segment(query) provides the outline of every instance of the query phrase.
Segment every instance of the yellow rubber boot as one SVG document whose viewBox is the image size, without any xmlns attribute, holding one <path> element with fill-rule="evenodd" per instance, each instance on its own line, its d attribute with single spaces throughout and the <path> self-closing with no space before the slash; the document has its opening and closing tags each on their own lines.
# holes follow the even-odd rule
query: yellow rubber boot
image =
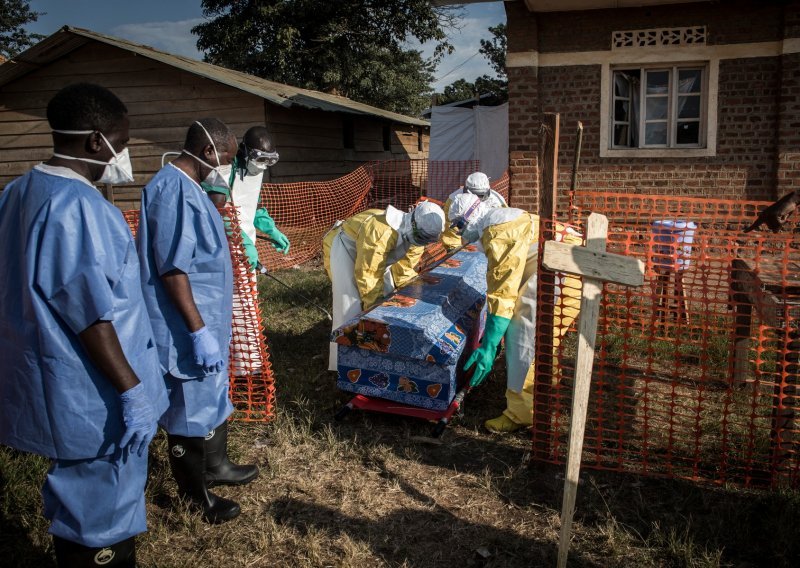
<svg viewBox="0 0 800 568">
<path fill-rule="evenodd" d="M 525 426 L 516 422 L 504 414 L 503 414 L 498 417 L 493 419 L 487 420 L 484 425 L 490 431 L 496 433 L 510 433 L 521 429 Z"/>
</svg>

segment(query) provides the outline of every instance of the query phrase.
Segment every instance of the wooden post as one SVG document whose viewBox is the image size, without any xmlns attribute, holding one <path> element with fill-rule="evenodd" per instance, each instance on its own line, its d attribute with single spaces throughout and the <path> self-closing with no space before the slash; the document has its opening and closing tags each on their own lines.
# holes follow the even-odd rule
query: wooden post
<svg viewBox="0 0 800 568">
<path fill-rule="evenodd" d="M 544 221 L 551 221 L 556 218 L 557 196 L 559 128 L 559 114 L 545 113 L 542 123 L 539 160 L 541 174 L 539 190 L 538 211 L 540 218 L 540 237 L 545 241 L 551 241 L 555 238 L 553 225 Z M 534 392 L 533 427 L 533 459 L 546 460 L 550 457 L 551 394 L 553 385 L 553 374 L 552 369 L 553 355 L 549 352 L 538 356 Z M 538 293 L 546 298 L 555 298 L 554 274 L 543 272 L 538 275 Z M 538 314 L 537 319 L 537 337 L 552 338 L 554 325 L 552 314 Z"/>
<path fill-rule="evenodd" d="M 577 354 L 564 492 L 561 515 L 561 529 L 559 546 L 558 567 L 565 568 L 567 560 L 572 522 L 578 485 L 595 346 L 599 310 L 602 297 L 602 282 L 606 281 L 641 287 L 644 281 L 644 265 L 640 260 L 620 255 L 605 253 L 608 221 L 605 216 L 593 213 L 588 217 L 585 248 L 558 242 L 545 243 L 543 265 L 550 270 L 583 276 L 581 304 L 578 328 L 580 334 Z"/>
<path fill-rule="evenodd" d="M 578 172 L 582 146 L 583 128 L 582 122 L 578 121 L 577 128 L 572 174 L 569 198 L 568 219 L 570 224 L 574 223 L 574 218 L 576 209 L 575 202 L 575 193 L 577 188 Z"/>
</svg>

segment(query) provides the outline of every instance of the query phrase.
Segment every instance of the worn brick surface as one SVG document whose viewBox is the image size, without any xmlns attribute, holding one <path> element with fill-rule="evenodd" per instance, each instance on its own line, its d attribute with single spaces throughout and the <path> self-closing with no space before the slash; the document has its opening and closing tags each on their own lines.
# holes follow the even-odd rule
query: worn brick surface
<svg viewBox="0 0 800 568">
<path fill-rule="evenodd" d="M 800 188 L 800 54 L 787 55 L 720 61 L 718 111 L 717 156 L 700 158 L 600 158 L 600 115 L 608 110 L 600 108 L 600 65 L 509 69 L 509 138 L 513 206 L 535 209 L 538 197 L 540 127 L 542 112 L 557 112 L 561 114 L 561 140 L 559 158 L 559 194 L 565 196 L 569 187 L 577 120 L 583 121 L 584 133 L 579 182 L 579 189 L 607 191 L 770 200 L 786 192 Z M 719 3 L 693 4 L 669 7 L 528 15 L 522 2 L 507 3 L 510 51 L 519 51 L 514 45 L 546 52 L 609 49 L 612 30 L 695 25 L 708 25 L 710 43 L 731 43 L 773 41 L 800 36 L 800 0 L 782 3 L 734 1 L 726 4 L 726 10 L 719 10 Z M 524 36 L 534 27 L 535 35 Z"/>
</svg>

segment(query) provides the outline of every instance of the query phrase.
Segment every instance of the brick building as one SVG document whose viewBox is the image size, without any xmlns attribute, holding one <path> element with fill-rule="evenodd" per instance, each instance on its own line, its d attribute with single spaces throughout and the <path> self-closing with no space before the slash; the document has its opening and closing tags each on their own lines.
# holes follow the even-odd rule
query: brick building
<svg viewBox="0 0 800 568">
<path fill-rule="evenodd" d="M 512 175 L 512 204 L 534 210 L 538 202 L 540 131 L 543 113 L 560 113 L 559 195 L 569 186 L 577 121 L 582 121 L 584 129 L 579 188 L 587 190 L 770 200 L 792 189 L 800 189 L 800 0 L 728 0 L 724 1 L 650 0 L 518 0 L 506 2 L 508 45 L 510 171 Z"/>
</svg>

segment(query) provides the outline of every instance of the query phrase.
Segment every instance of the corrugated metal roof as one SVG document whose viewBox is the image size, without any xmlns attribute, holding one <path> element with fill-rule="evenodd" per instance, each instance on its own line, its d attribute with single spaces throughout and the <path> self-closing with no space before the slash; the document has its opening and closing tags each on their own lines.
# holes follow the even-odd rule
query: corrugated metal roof
<svg viewBox="0 0 800 568">
<path fill-rule="evenodd" d="M 273 104 L 285 107 L 297 106 L 331 112 L 338 112 L 375 117 L 399 123 L 422 126 L 431 126 L 427 121 L 384 110 L 343 97 L 290 86 L 189 58 L 164 52 L 147 46 L 80 28 L 66 26 L 0 66 L 0 87 L 65 55 L 92 40 L 108 44 L 235 88 L 263 98 Z"/>
</svg>

